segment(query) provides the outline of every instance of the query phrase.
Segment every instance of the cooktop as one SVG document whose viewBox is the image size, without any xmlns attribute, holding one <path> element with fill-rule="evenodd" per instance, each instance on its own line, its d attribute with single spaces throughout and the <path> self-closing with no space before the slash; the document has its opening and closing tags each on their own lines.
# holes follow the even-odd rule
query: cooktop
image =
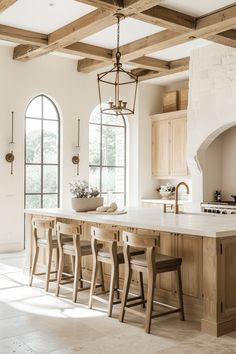
<svg viewBox="0 0 236 354">
<path fill-rule="evenodd" d="M 210 202 L 204 202 L 200 204 L 206 204 L 221 205 L 236 205 L 236 202 L 234 201 L 214 201 Z"/>
</svg>

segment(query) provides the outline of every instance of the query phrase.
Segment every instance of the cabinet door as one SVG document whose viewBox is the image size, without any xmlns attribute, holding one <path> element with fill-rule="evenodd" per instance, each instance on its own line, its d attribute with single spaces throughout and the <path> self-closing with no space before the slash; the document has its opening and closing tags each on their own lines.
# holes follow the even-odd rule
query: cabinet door
<svg viewBox="0 0 236 354">
<path fill-rule="evenodd" d="M 152 175 L 155 177 L 165 177 L 169 175 L 170 171 L 170 138 L 169 140 L 170 134 L 170 122 L 166 120 L 161 121 L 157 121 L 152 124 Z"/>
<path fill-rule="evenodd" d="M 187 134 L 186 119 L 185 117 L 183 118 L 173 119 L 171 122 L 171 175 L 174 176 L 185 176 L 187 175 L 186 152 L 186 146 Z"/>
<path fill-rule="evenodd" d="M 183 290 L 183 294 L 189 297 L 201 300 L 202 298 L 202 268 L 203 264 L 202 259 L 202 248 L 203 246 L 202 237 L 186 235 L 177 235 L 177 250 L 178 256 L 182 258 L 182 274 Z"/>
<path fill-rule="evenodd" d="M 231 317 L 235 318 L 236 312 L 236 252 L 236 237 L 225 239 L 224 238 L 221 242 L 220 268 L 221 286 L 221 309 L 222 317 L 230 319 Z"/>
</svg>

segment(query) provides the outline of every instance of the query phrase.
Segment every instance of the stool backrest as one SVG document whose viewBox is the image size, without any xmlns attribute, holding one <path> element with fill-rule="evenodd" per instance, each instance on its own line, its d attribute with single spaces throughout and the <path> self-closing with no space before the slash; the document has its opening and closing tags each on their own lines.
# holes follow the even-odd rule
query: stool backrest
<svg viewBox="0 0 236 354">
<path fill-rule="evenodd" d="M 122 236 L 123 242 L 129 246 L 137 248 L 143 248 L 158 247 L 160 244 L 160 233 L 157 231 L 153 232 L 148 230 L 139 230 L 135 233 L 124 231 Z"/>
<path fill-rule="evenodd" d="M 98 241 L 103 242 L 118 242 L 119 240 L 119 231 L 108 230 L 100 228 L 94 227 L 92 225 L 91 230 L 91 234 L 92 238 Z"/>
<path fill-rule="evenodd" d="M 36 240 L 40 238 L 51 238 L 52 236 L 52 230 L 54 227 L 54 220 L 43 219 L 37 218 L 33 218 L 32 221 L 33 230 L 33 234 L 35 239 Z"/>
<path fill-rule="evenodd" d="M 58 233 L 63 234 L 67 236 L 71 236 L 75 235 L 80 234 L 82 233 L 82 229 L 81 225 L 72 224 L 68 224 L 60 222 L 57 222 L 56 226 L 57 230 Z"/>
</svg>

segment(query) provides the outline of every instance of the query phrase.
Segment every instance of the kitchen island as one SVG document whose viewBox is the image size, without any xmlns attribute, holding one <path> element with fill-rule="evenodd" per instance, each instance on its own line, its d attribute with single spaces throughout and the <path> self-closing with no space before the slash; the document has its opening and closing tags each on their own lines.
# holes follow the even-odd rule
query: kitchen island
<svg viewBox="0 0 236 354">
<path fill-rule="evenodd" d="M 182 268 L 184 302 L 187 318 L 201 320 L 201 331 L 217 336 L 236 330 L 236 215 L 212 215 L 199 213 L 193 214 L 184 213 L 180 214 L 164 213 L 157 209 L 133 208 L 128 208 L 126 214 L 118 215 L 105 215 L 85 213 L 80 213 L 60 208 L 58 209 L 36 209 L 26 210 L 26 271 L 30 271 L 33 250 L 32 241 L 32 217 L 39 216 L 52 218 L 56 221 L 71 222 L 83 222 L 83 237 L 89 238 L 91 225 L 121 230 L 134 231 L 138 229 L 158 230 L 160 234 L 160 253 L 182 257 L 183 261 Z M 178 303 L 175 279 L 172 274 L 160 274 L 157 278 L 157 292 L 159 300 L 174 306 Z M 89 273 L 91 269 L 91 260 L 83 265 Z M 105 269 L 105 277 L 109 279 L 109 269 Z M 134 289 L 138 285 L 135 277 L 133 283 Z M 121 271 L 121 285 L 123 276 Z"/>
</svg>

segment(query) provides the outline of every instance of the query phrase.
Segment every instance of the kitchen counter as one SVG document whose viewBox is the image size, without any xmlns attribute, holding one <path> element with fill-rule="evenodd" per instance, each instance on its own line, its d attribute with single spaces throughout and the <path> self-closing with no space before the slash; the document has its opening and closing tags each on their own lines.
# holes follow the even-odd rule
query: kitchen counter
<svg viewBox="0 0 236 354">
<path fill-rule="evenodd" d="M 26 214 L 44 215 L 58 217 L 73 219 L 83 221 L 122 226 L 148 229 L 192 235 L 210 237 L 216 238 L 221 237 L 236 236 L 236 215 L 220 215 L 200 213 L 185 213 L 175 214 L 172 212 L 163 213 L 160 209 L 133 208 L 127 208 L 127 214 L 115 215 L 110 215 L 90 214 L 86 212 L 76 212 L 70 209 L 54 208 L 56 209 L 33 209 L 25 210 Z"/>
<path fill-rule="evenodd" d="M 175 199 L 141 199 L 141 202 L 145 203 L 162 204 L 174 205 L 175 203 Z M 178 204 L 181 205 L 189 203 L 192 203 L 188 200 L 178 200 Z"/>
<path fill-rule="evenodd" d="M 25 272 L 30 272 L 34 249 L 32 231 L 32 218 L 40 216 L 53 218 L 57 222 L 67 222 L 82 223 L 82 238 L 90 239 L 90 230 L 91 224 L 101 227 L 111 228 L 121 232 L 125 229 L 132 232 L 137 228 L 155 230 L 160 231 L 160 238 L 159 253 L 182 258 L 182 271 L 184 302 L 186 318 L 193 320 L 200 320 L 202 331 L 215 336 L 220 336 L 236 329 L 236 215 L 220 215 L 200 213 L 164 213 L 158 208 L 151 209 L 147 208 L 127 208 L 127 214 L 113 215 L 90 214 L 85 212 L 75 212 L 70 209 L 37 209 L 25 210 L 26 234 L 26 251 Z M 169 274 L 161 274 L 157 279 L 156 290 L 159 301 L 173 306 L 178 306 L 178 297 L 176 291 L 175 277 Z M 91 257 L 85 257 L 83 265 L 89 280 L 91 276 L 92 262 Z M 138 292 L 138 281 L 134 278 L 132 284 L 134 292 Z M 45 257 L 40 257 L 41 263 L 39 269 L 45 269 Z M 105 267 L 105 279 L 109 280 L 110 270 Z M 120 283 L 123 283 L 123 272 L 120 272 Z M 53 263 L 56 264 L 56 256 Z"/>
</svg>

